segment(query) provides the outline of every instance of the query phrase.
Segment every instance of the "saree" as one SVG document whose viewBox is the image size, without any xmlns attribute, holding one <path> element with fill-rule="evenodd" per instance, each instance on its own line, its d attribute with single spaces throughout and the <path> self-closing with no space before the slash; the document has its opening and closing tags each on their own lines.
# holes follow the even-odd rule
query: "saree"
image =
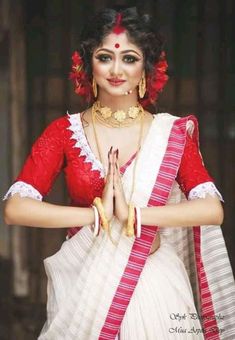
<svg viewBox="0 0 235 340">
<path fill-rule="evenodd" d="M 123 233 L 122 226 L 114 216 L 111 222 L 113 244 L 105 233 L 101 232 L 98 237 L 93 237 L 92 226 L 84 226 L 72 237 L 64 242 L 59 252 L 43 260 L 48 280 L 47 320 L 39 336 L 39 340 L 79 339 L 83 340 L 104 339 L 138 340 L 177 339 L 189 339 L 232 340 L 235 336 L 234 324 L 235 298 L 234 281 L 220 226 L 204 226 L 169 228 L 160 228 L 156 226 L 142 226 L 141 238 L 128 238 Z M 136 184 L 132 202 L 138 207 L 157 206 L 179 202 L 185 199 L 175 179 L 183 151 L 187 131 L 194 133 L 195 122 L 192 115 L 181 119 L 167 114 L 157 114 L 141 149 L 136 167 Z M 123 171 L 122 182 L 127 202 L 129 202 L 133 178 L 133 162 L 130 162 Z M 154 254 L 150 255 L 151 246 L 158 231 L 161 237 L 161 246 Z"/>
</svg>

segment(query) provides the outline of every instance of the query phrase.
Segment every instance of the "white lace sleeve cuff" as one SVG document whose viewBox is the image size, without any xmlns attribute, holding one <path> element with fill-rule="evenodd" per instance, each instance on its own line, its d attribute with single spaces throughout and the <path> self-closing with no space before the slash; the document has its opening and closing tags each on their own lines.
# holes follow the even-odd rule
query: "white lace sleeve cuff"
<svg viewBox="0 0 235 340">
<path fill-rule="evenodd" d="M 218 196 L 219 199 L 223 202 L 224 202 L 222 196 L 216 187 L 213 182 L 205 182 L 198 185 L 192 189 L 191 190 L 189 193 L 188 198 L 190 200 L 201 198 L 205 198 L 207 194 L 211 195 L 212 196 Z"/>
<path fill-rule="evenodd" d="M 17 193 L 22 197 L 29 197 L 38 200 L 42 201 L 42 196 L 39 191 L 34 188 L 33 186 L 22 181 L 17 181 L 11 186 L 5 195 L 3 199 L 4 200 L 5 200 Z"/>
</svg>

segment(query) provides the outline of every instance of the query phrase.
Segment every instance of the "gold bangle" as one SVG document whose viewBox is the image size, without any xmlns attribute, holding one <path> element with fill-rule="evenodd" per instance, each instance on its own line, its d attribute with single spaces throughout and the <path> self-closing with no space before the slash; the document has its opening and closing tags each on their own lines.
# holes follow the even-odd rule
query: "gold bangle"
<svg viewBox="0 0 235 340">
<path fill-rule="evenodd" d="M 105 213 L 103 205 L 100 197 L 96 197 L 93 202 L 93 204 L 97 209 L 98 210 L 101 221 L 101 225 L 104 230 L 109 232 L 109 223 L 107 217 L 106 218 Z"/>
<path fill-rule="evenodd" d="M 117 243 L 112 239 L 110 227 L 109 222 L 105 214 L 105 213 L 101 198 L 97 197 L 96 197 L 93 202 L 93 205 L 97 208 L 101 222 L 101 227 L 106 231 L 107 231 L 109 237 L 112 243 L 116 246 L 117 246 Z"/>
<path fill-rule="evenodd" d="M 126 227 L 126 236 L 130 237 L 134 236 L 134 221 L 135 217 L 134 206 L 131 202 L 129 205 L 128 214 L 128 219 Z"/>
</svg>

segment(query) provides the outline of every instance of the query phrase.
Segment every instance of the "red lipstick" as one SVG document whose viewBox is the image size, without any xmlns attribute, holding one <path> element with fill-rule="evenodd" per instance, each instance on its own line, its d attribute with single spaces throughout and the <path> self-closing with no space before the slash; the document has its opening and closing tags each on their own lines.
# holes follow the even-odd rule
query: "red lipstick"
<svg viewBox="0 0 235 340">
<path fill-rule="evenodd" d="M 111 78 L 107 79 L 112 86 L 118 86 L 124 83 L 126 80 L 124 80 L 117 78 Z"/>
</svg>

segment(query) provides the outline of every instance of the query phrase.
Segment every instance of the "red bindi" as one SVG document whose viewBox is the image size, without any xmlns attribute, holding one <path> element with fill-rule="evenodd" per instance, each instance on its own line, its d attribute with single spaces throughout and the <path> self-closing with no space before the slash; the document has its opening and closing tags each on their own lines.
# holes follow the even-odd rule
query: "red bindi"
<svg viewBox="0 0 235 340">
<path fill-rule="evenodd" d="M 117 42 L 115 45 L 115 48 L 119 48 L 120 46 L 119 42 L 118 44 Z"/>
</svg>

